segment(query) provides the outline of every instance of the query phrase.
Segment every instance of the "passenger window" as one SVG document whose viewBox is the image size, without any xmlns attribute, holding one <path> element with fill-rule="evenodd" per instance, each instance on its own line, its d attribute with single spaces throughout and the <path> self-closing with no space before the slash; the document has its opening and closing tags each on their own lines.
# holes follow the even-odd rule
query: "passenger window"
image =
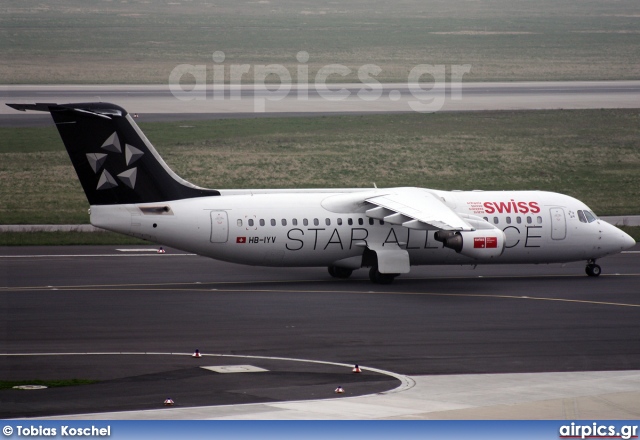
<svg viewBox="0 0 640 440">
<path fill-rule="evenodd" d="M 488 217 L 483 217 L 484 220 L 488 222 L 489 221 Z"/>
<path fill-rule="evenodd" d="M 522 219 L 519 215 L 516 219 L 516 221 L 519 225 L 520 223 L 521 225 Z"/>
<path fill-rule="evenodd" d="M 238 219 L 237 221 L 237 225 L 238 227 L 242 227 L 243 223 L 242 219 Z"/>
<path fill-rule="evenodd" d="M 343 219 L 339 218 L 337 220 L 337 225 L 341 226 L 342 224 L 342 220 Z"/>
<path fill-rule="evenodd" d="M 358 222 L 359 225 L 363 225 L 364 223 L 363 219 L 361 217 L 360 219 L 359 217 Z"/>
<path fill-rule="evenodd" d="M 511 217 L 509 216 L 506 217 L 506 222 L 507 224 L 511 224 Z"/>
<path fill-rule="evenodd" d="M 498 218 L 497 216 L 493 218 L 494 224 L 498 224 L 499 222 Z"/>
<path fill-rule="evenodd" d="M 332 225 L 331 224 L 331 220 L 328 218 L 325 219 L 325 224 L 328 226 Z"/>
<path fill-rule="evenodd" d="M 374 220 L 373 218 L 369 218 L 369 223 L 370 225 L 374 225 Z"/>
<path fill-rule="evenodd" d="M 287 221 L 286 219 L 283 219 L 281 220 L 282 226 L 287 226 Z"/>
<path fill-rule="evenodd" d="M 587 223 L 587 220 L 583 211 L 581 210 L 579 210 L 578 213 L 578 215 L 580 222 L 585 223 Z"/>
<path fill-rule="evenodd" d="M 531 216 L 527 216 L 527 223 L 530 224 L 532 223 L 532 218 Z"/>
<path fill-rule="evenodd" d="M 276 221 L 275 219 L 271 219 L 270 223 L 272 227 L 273 226 L 276 226 Z"/>
<path fill-rule="evenodd" d="M 384 220 L 380 220 L 379 223 L 380 225 L 384 225 Z"/>
<path fill-rule="evenodd" d="M 319 225 L 319 221 L 316 217 L 313 221 L 314 225 L 317 226 Z"/>
<path fill-rule="evenodd" d="M 248 221 L 248 225 L 251 227 L 255 226 L 254 225 L 254 221 L 253 219 L 249 219 Z"/>
<path fill-rule="evenodd" d="M 348 225 L 353 225 L 353 219 L 349 218 L 348 221 Z"/>
<path fill-rule="evenodd" d="M 304 226 L 308 226 L 308 219 L 304 218 L 306 219 L 303 219 L 303 224 Z"/>
<path fill-rule="evenodd" d="M 589 211 L 585 210 L 584 213 L 588 222 L 589 223 L 590 223 L 596 220 L 595 216 Z"/>
<path fill-rule="evenodd" d="M 298 224 L 298 223 L 297 219 L 293 218 L 295 219 L 292 219 L 292 225 L 297 226 Z"/>
<path fill-rule="evenodd" d="M 265 226 L 265 221 L 264 219 L 260 219 L 259 222 L 260 226 Z"/>
<path fill-rule="evenodd" d="M 541 216 L 537 216 L 537 223 L 540 224 L 542 223 L 542 218 Z"/>
</svg>

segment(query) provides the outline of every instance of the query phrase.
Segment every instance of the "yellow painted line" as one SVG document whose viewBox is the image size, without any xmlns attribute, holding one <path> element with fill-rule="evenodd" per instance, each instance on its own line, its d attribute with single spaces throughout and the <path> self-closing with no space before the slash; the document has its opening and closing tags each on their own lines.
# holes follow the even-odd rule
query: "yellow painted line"
<svg viewBox="0 0 640 440">
<path fill-rule="evenodd" d="M 549 301 L 579 303 L 587 304 L 606 305 L 626 307 L 636 307 L 640 308 L 640 304 L 619 303 L 598 301 L 584 300 L 571 299 L 527 296 L 505 295 L 470 294 L 456 294 L 434 293 L 428 293 L 412 293 L 417 295 L 438 296 L 479 297 L 494 298 L 528 300 Z M 393 294 L 392 292 L 388 292 L 389 294 Z"/>
<path fill-rule="evenodd" d="M 222 289 L 178 288 L 156 287 L 150 286 L 146 288 L 137 287 L 125 288 L 121 286 L 95 286 L 90 288 L 96 292 L 107 292 L 129 291 L 140 292 L 161 291 L 165 292 L 224 293 L 285 293 L 308 294 L 361 294 L 365 295 L 369 294 L 384 295 L 416 295 L 425 296 L 458 297 L 525 300 L 561 302 L 582 304 L 640 308 L 640 304 L 619 303 L 613 302 L 561 298 L 538 297 L 522 295 L 501 295 L 454 293 L 420 292 L 380 291 L 330 290 L 294 290 L 252 289 Z M 60 291 L 72 291 L 85 290 L 87 287 L 62 287 L 54 289 Z M 53 288 L 36 288 L 31 291 L 51 291 Z"/>
<path fill-rule="evenodd" d="M 0 291 L 5 290 L 40 290 L 63 289 L 92 289 L 104 287 L 112 288 L 115 287 L 146 287 L 184 285 L 205 286 L 212 285 L 239 285 L 272 284 L 315 283 L 332 283 L 347 282 L 351 283 L 362 282 L 370 283 L 369 278 L 355 279 L 339 279 L 328 278 L 324 279 L 316 279 L 306 280 L 302 279 L 278 280 L 231 281 L 178 282 L 162 283 L 148 283 L 108 284 L 86 285 L 61 285 L 0 287 Z M 410 281 L 435 281 L 458 280 L 489 279 L 561 278 L 588 278 L 584 274 L 550 274 L 548 275 L 483 275 L 440 277 L 402 277 L 401 280 Z M 599 277 L 635 277 L 640 276 L 640 273 L 619 274 L 603 274 Z"/>
<path fill-rule="evenodd" d="M 0 289 L 11 290 L 40 290 L 63 289 L 90 289 L 106 287 L 108 288 L 117 287 L 146 287 L 184 285 L 204 286 L 211 285 L 240 285 L 244 284 L 249 285 L 253 284 L 304 283 L 337 282 L 337 280 L 330 279 L 322 280 L 301 280 L 291 279 L 293 280 L 239 281 L 221 281 L 199 282 L 183 282 L 159 283 L 144 283 L 114 284 L 80 285 L 59 285 L 35 286 L 0 287 Z M 361 281 L 365 281 L 365 279 L 360 280 L 340 280 L 354 282 Z M 371 282 L 367 278 L 366 282 Z"/>
</svg>

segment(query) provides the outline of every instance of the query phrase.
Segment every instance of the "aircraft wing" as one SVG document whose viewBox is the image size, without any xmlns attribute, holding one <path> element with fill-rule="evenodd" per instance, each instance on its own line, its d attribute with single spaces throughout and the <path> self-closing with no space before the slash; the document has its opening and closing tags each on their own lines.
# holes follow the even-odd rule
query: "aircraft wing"
<svg viewBox="0 0 640 440">
<path fill-rule="evenodd" d="M 366 201 L 377 206 L 366 211 L 366 215 L 393 224 L 400 224 L 405 227 L 413 229 L 432 230 L 448 230 L 471 231 L 476 229 L 441 201 L 438 197 L 427 191 L 417 188 L 402 188 L 393 193 L 367 198 Z"/>
</svg>

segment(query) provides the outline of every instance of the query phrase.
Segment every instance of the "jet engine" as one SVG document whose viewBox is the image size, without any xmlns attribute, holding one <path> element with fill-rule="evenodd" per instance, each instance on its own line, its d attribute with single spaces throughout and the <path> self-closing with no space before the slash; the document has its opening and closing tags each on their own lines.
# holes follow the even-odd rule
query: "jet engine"
<svg viewBox="0 0 640 440">
<path fill-rule="evenodd" d="M 485 229 L 472 231 L 448 231 L 440 230 L 435 233 L 435 239 L 443 243 L 444 247 L 452 249 L 458 253 L 479 260 L 488 260 L 500 256 L 504 250 L 506 238 L 504 232 L 496 228 L 489 230 Z"/>
</svg>

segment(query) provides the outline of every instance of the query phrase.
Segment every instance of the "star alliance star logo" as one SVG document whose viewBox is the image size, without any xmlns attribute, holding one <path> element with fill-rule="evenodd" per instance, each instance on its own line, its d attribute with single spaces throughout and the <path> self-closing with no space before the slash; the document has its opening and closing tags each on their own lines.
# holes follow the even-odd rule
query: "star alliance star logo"
<svg viewBox="0 0 640 440">
<path fill-rule="evenodd" d="M 117 132 L 113 132 L 104 142 L 100 148 L 108 153 L 90 153 L 86 154 L 87 159 L 94 173 L 98 174 L 103 167 L 105 163 L 109 153 L 122 154 L 122 147 Z M 131 145 L 125 143 L 124 150 L 124 157 L 127 168 L 141 158 L 144 154 L 141 150 Z M 97 186 L 96 190 L 104 190 L 116 187 L 119 185 L 117 181 L 108 170 L 104 169 L 101 174 Z M 131 189 L 135 188 L 137 173 L 137 167 L 133 167 L 120 173 L 116 176 L 119 180 Z"/>
</svg>

